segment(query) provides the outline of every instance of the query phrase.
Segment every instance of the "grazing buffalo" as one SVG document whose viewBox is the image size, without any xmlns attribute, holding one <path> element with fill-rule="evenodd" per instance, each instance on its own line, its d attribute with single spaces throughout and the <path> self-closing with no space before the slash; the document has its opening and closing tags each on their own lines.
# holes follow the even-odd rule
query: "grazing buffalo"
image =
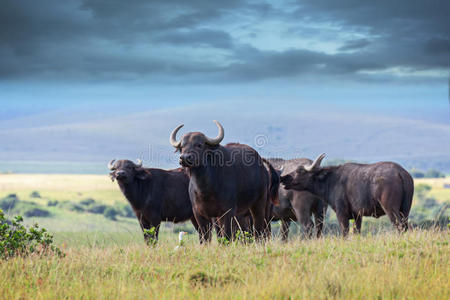
<svg viewBox="0 0 450 300">
<path fill-rule="evenodd" d="M 136 164 L 128 160 L 113 160 L 108 164 L 112 181 L 117 180 L 119 187 L 133 209 L 144 232 L 144 238 L 148 242 L 150 238 L 157 239 L 161 221 L 167 221 L 176 223 L 190 220 L 198 232 L 200 227 L 202 232 L 211 230 L 211 223 L 207 221 L 203 222 L 197 222 L 193 214 L 188 192 L 189 178 L 183 169 L 167 170 L 152 168 L 143 168 L 140 161 Z M 154 226 L 155 230 L 153 235 L 145 231 L 150 229 Z"/>
<path fill-rule="evenodd" d="M 295 171 L 281 177 L 281 181 L 286 188 L 300 191 L 307 190 L 319 196 L 327 202 L 334 210 L 344 236 L 348 234 L 349 220 L 354 218 L 356 232 L 360 232 L 363 215 L 377 217 L 387 214 L 393 225 L 401 231 L 408 230 L 408 218 L 412 202 L 414 188 L 412 176 L 398 164 L 391 162 L 381 162 L 373 164 L 364 164 L 348 163 L 338 166 L 320 167 L 321 162 L 326 155 L 322 153 L 312 164 L 305 166 L 300 165 Z"/>
<path fill-rule="evenodd" d="M 279 206 L 273 207 L 273 221 L 281 220 L 281 236 L 283 241 L 288 240 L 289 229 L 291 221 L 298 221 L 303 227 L 307 237 L 312 237 L 314 224 L 315 223 L 316 232 L 316 236 L 320 238 L 323 229 L 324 217 L 326 215 L 327 205 L 324 201 L 317 196 L 307 191 L 286 190 L 282 185 L 279 189 Z M 280 170 L 281 175 L 285 175 L 293 171 L 300 165 L 310 165 L 312 161 L 305 158 L 286 160 L 279 158 L 268 158 L 269 162 L 277 169 Z M 312 221 L 311 217 L 314 213 L 314 223 Z"/>
<path fill-rule="evenodd" d="M 171 144 L 180 152 L 180 164 L 187 169 L 190 178 L 189 191 L 195 217 L 198 221 L 216 219 L 220 228 L 220 237 L 224 237 L 230 240 L 234 238 L 234 232 L 232 219 L 237 215 L 242 215 L 249 210 L 253 220 L 255 238 L 270 237 L 270 211 L 273 203 L 278 201 L 279 176 L 270 163 L 261 158 L 256 150 L 246 145 L 234 143 L 221 147 L 220 143 L 224 137 L 224 130 L 220 123 L 215 121 L 220 131 L 216 138 L 210 138 L 199 132 L 192 132 L 185 134 L 178 142 L 175 136 L 183 125 L 178 126 L 172 133 L 170 137 Z M 204 239 L 209 240 L 211 235 L 202 231 Z"/>
</svg>

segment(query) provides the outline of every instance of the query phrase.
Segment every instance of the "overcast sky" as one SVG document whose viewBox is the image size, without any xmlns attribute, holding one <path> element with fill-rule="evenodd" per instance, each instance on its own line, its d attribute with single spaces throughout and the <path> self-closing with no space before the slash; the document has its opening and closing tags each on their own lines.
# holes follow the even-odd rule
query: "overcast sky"
<svg viewBox="0 0 450 300">
<path fill-rule="evenodd" d="M 407 101 L 419 102 L 421 106 L 430 106 L 438 118 L 448 114 L 448 86 L 450 63 L 450 2 L 445 0 L 373 1 L 348 0 L 336 1 L 321 0 L 307 1 L 240 1 L 180 0 L 176 1 L 120 0 L 2 0 L 0 8 L 0 96 L 2 103 L 0 118 L 6 118 L 34 111 L 68 106 L 87 105 L 93 101 L 102 106 L 123 107 L 135 104 L 139 109 L 186 105 L 196 102 L 250 100 L 274 101 L 279 100 L 328 103 L 340 102 L 345 106 L 364 107 L 368 105 L 386 109 L 392 101 L 404 107 Z"/>
<path fill-rule="evenodd" d="M 170 130 L 180 123 L 186 123 L 186 130 L 206 130 L 208 134 L 215 135 L 214 118 L 226 125 L 226 140 L 252 144 L 256 136 L 263 134 L 269 141 L 265 154 L 287 157 L 302 155 L 311 157 L 325 151 L 332 158 L 353 158 L 365 161 L 396 160 L 408 166 L 433 167 L 450 171 L 450 106 L 449 102 L 450 38 L 450 0 L 384 0 L 372 1 L 350 0 L 272 1 L 152 0 L 0 0 L 0 156 L 0 161 L 21 160 L 43 160 L 107 161 L 112 157 L 139 157 L 150 145 L 175 158 L 167 141 Z"/>
</svg>

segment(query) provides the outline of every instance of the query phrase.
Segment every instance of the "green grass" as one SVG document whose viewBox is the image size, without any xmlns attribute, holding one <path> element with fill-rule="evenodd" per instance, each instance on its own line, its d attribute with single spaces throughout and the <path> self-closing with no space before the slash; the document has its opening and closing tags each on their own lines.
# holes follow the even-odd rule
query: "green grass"
<svg viewBox="0 0 450 300">
<path fill-rule="evenodd" d="M 112 221 L 99 214 L 71 211 L 57 206 L 47 207 L 47 202 L 52 200 L 77 202 L 92 197 L 96 202 L 110 205 L 126 201 L 116 185 L 106 175 L 0 175 L 0 199 L 12 193 L 17 194 L 20 200 L 38 203 L 51 212 L 51 218 L 24 218 L 27 225 L 37 222 L 54 234 L 55 242 L 68 255 L 64 258 L 31 256 L 14 258 L 7 261 L 0 261 L 0 299 L 58 299 L 62 298 L 113 299 L 129 298 L 186 299 L 283 299 L 287 298 L 312 299 L 450 299 L 449 231 L 415 230 L 402 235 L 395 233 L 387 218 L 364 218 L 362 236 L 352 235 L 346 239 L 331 235 L 315 240 L 301 240 L 299 235 L 292 234 L 289 242 L 283 245 L 276 234 L 279 225 L 273 224 L 275 238 L 264 245 L 260 244 L 220 246 L 215 240 L 208 246 L 199 246 L 197 234 L 187 235 L 185 247 L 178 251 L 173 250 L 178 241 L 172 224 L 162 224 L 158 246 L 152 247 L 146 246 L 136 219 L 118 217 L 118 221 Z M 418 180 L 433 187 L 429 193 L 441 203 L 449 201 L 450 189 L 443 189 L 443 180 Z M 325 227 L 335 221 L 334 213 L 329 209 L 331 215 Z M 33 198 L 29 195 L 34 191 L 39 192 L 41 198 Z M 298 231 L 299 225 L 293 223 L 291 233 Z M 187 223 L 179 226 L 192 227 Z"/>
<path fill-rule="evenodd" d="M 429 197 L 433 197 L 434 198 L 439 202 L 443 203 L 446 202 L 450 202 L 450 188 L 444 188 L 444 184 L 450 184 L 450 177 L 446 177 L 448 178 L 428 179 L 415 179 L 415 184 L 426 184 L 432 187 L 431 191 L 428 194 Z"/>
<path fill-rule="evenodd" d="M 4 299 L 34 298 L 39 299 L 80 298 L 97 299 L 142 298 L 173 299 L 283 299 L 287 298 L 314 299 L 446 299 L 450 297 L 449 266 L 450 254 L 448 232 L 426 231 L 413 231 L 403 235 L 388 233 L 371 236 L 351 236 L 347 239 L 332 237 L 315 240 L 303 241 L 295 239 L 284 245 L 278 239 L 265 244 L 220 246 L 215 242 L 208 246 L 199 246 L 195 236 L 190 236 L 184 248 L 175 252 L 176 235 L 169 236 L 155 247 L 147 247 L 133 238 L 127 242 L 102 244 L 94 239 L 88 244 L 65 247 L 67 257 L 61 259 L 54 257 L 36 257 L 16 258 L 0 263 L 0 290 Z M 70 238 L 86 240 L 81 235 Z M 122 235 L 116 239 L 128 238 Z"/>
</svg>

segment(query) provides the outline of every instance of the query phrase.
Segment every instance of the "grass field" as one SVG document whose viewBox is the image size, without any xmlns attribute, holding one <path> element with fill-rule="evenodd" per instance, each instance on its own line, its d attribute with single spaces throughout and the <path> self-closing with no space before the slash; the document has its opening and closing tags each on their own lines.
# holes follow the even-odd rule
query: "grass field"
<svg viewBox="0 0 450 300">
<path fill-rule="evenodd" d="M 118 201 L 125 201 L 116 183 L 113 183 L 109 177 L 105 175 L 78 175 L 56 174 L 0 174 L 0 198 L 6 196 L 7 194 L 14 193 L 18 195 L 20 199 L 40 202 L 37 198 L 30 199 L 31 192 L 38 191 L 41 195 L 41 204 L 45 204 L 49 200 L 55 200 L 62 201 L 66 200 L 73 201 L 80 201 L 86 198 L 93 198 L 99 201 L 107 204 L 111 204 Z"/>
<path fill-rule="evenodd" d="M 167 240 L 150 249 L 139 242 L 115 245 L 66 246 L 66 258 L 48 257 L 38 257 L 16 258 L 0 263 L 0 299 L 59 299 L 63 298 L 102 299 L 187 299 L 345 299 L 450 299 L 449 265 L 450 255 L 448 232 L 416 231 L 402 235 L 390 233 L 373 236 L 352 236 L 347 239 L 329 237 L 317 240 L 303 241 L 295 239 L 284 245 L 278 240 L 264 244 L 219 246 L 215 242 L 208 246 L 200 246 L 192 236 L 181 250 L 174 251 L 175 239 Z"/>
<path fill-rule="evenodd" d="M 450 176 L 446 178 L 441 178 L 435 179 L 431 178 L 419 179 L 415 179 L 415 184 L 425 184 L 429 185 L 433 188 L 432 189 L 429 194 L 429 196 L 436 198 L 439 202 L 450 202 L 450 188 L 445 188 L 444 185 L 449 185 L 450 187 Z"/>
<path fill-rule="evenodd" d="M 103 215 L 68 211 L 55 207 L 47 207 L 47 202 L 52 200 L 79 202 L 87 198 L 92 198 L 99 203 L 112 204 L 125 201 L 118 188 L 106 175 L 29 175 L 1 174 L 0 179 L 0 199 L 14 192 L 21 201 L 30 201 L 40 204 L 51 212 L 51 218 L 25 218 L 28 224 L 37 222 L 54 233 L 56 243 L 66 254 L 66 258 L 32 256 L 14 258 L 7 261 L 0 261 L 0 299 L 54 299 L 67 298 L 106 299 L 132 298 L 171 299 L 287 299 L 450 299 L 450 254 L 448 230 L 414 230 L 401 235 L 391 230 L 380 230 L 377 234 L 353 235 L 346 239 L 331 235 L 316 240 L 301 240 L 299 235 L 293 235 L 288 243 L 282 243 L 277 236 L 266 244 L 233 244 L 223 247 L 214 241 L 209 246 L 199 246 L 196 234 L 188 234 L 185 246 L 176 252 L 177 235 L 173 231 L 173 225 L 167 224 L 163 226 L 158 246 L 152 247 L 145 246 L 137 221 L 133 219 L 120 217 L 115 221 L 107 219 Z M 450 189 L 443 189 L 444 182 L 450 183 L 448 179 L 431 180 L 423 179 L 416 182 L 433 186 L 429 193 L 441 203 L 450 201 Z M 39 192 L 40 198 L 30 197 L 33 191 Z M 372 223 L 374 219 L 366 218 L 365 224 Z"/>
</svg>

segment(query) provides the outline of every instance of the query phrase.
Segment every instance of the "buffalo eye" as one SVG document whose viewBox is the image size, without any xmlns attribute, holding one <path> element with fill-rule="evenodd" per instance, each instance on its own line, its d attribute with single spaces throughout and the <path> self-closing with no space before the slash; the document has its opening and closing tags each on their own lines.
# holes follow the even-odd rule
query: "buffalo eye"
<svg viewBox="0 0 450 300">
<path fill-rule="evenodd" d="M 201 145 L 203 144 L 197 143 L 194 145 L 195 148 L 200 150 L 200 148 L 201 150 L 203 146 Z"/>
</svg>

